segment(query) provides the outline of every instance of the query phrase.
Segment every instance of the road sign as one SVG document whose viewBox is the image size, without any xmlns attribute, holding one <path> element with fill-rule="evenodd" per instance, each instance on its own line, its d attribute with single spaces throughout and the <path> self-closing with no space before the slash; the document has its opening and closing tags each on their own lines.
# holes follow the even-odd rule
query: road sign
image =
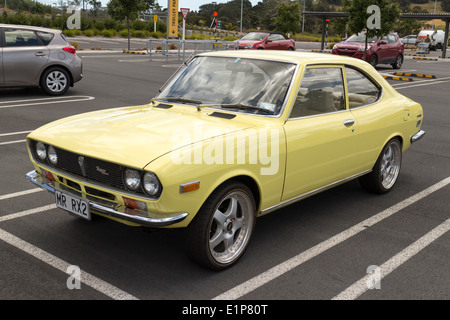
<svg viewBox="0 0 450 320">
<path fill-rule="evenodd" d="M 153 17 L 154 22 L 157 22 L 158 18 L 158 16 L 156 13 Z"/>
<path fill-rule="evenodd" d="M 189 8 L 180 8 L 180 10 L 184 20 L 188 19 L 187 18 L 187 16 L 190 10 Z"/>
<path fill-rule="evenodd" d="M 168 24 L 167 22 L 168 31 L 167 36 L 170 37 L 178 37 L 178 0 L 168 0 Z"/>
</svg>

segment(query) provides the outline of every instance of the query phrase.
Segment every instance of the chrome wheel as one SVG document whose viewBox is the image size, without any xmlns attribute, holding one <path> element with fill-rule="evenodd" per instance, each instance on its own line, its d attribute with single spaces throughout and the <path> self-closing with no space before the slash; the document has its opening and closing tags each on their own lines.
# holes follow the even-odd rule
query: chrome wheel
<svg viewBox="0 0 450 320">
<path fill-rule="evenodd" d="M 231 262 L 241 255 L 249 240 L 253 225 L 254 213 L 253 202 L 245 192 L 238 190 L 231 192 L 223 198 L 217 206 L 214 212 L 209 229 L 210 230 L 209 247 L 210 253 L 214 260 L 221 264 L 226 264 Z"/>
<path fill-rule="evenodd" d="M 199 211 L 194 219 L 184 233 L 185 236 L 184 243 L 186 253 L 191 260 L 201 265 L 217 271 L 227 269 L 236 263 L 244 253 L 249 243 L 254 228 L 256 217 L 256 205 L 253 193 L 248 186 L 238 181 L 229 180 L 212 192 Z"/>
<path fill-rule="evenodd" d="M 395 63 L 393 64 L 392 65 L 394 69 L 400 69 L 402 65 L 403 61 L 403 59 L 402 55 L 398 55 L 400 56 L 397 56 Z"/>
<path fill-rule="evenodd" d="M 56 70 L 49 73 L 46 78 L 46 85 L 49 90 L 54 93 L 59 93 L 65 90 L 68 84 L 68 80 L 66 75 L 62 72 L 58 70 Z"/>
<path fill-rule="evenodd" d="M 401 150 L 399 144 L 396 139 L 386 146 L 385 151 L 382 157 L 380 165 L 380 169 L 381 183 L 384 189 L 388 189 L 392 188 L 396 181 L 398 177 L 400 171 L 401 159 Z"/>
</svg>

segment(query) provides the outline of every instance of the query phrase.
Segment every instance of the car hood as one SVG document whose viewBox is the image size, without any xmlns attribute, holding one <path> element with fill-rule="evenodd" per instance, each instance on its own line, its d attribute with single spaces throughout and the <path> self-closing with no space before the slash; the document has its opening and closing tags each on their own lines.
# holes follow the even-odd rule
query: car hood
<svg viewBox="0 0 450 320">
<path fill-rule="evenodd" d="M 248 128 L 249 125 L 238 121 L 209 116 L 210 112 L 198 111 L 193 107 L 186 107 L 172 108 L 180 110 L 161 110 L 146 105 L 142 106 L 110 109 L 83 114 L 62 119 L 48 124 L 30 133 L 29 138 L 41 141 L 72 152 L 136 168 L 143 168 L 155 159 L 182 146 L 224 134 Z M 185 137 L 187 134 L 189 143 L 180 144 L 180 137 Z"/>
<path fill-rule="evenodd" d="M 351 42 L 343 41 L 345 42 L 341 42 L 336 46 L 340 47 L 355 48 L 364 47 L 365 45 L 365 43 L 355 42 Z M 368 43 L 368 47 L 370 44 L 371 43 Z"/>
</svg>

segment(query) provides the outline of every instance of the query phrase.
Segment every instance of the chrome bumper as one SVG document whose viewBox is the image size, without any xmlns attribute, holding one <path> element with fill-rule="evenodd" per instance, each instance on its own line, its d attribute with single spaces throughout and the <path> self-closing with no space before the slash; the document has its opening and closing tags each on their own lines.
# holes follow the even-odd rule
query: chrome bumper
<svg viewBox="0 0 450 320">
<path fill-rule="evenodd" d="M 421 139 L 422 139 L 425 134 L 425 131 L 424 130 L 420 130 L 420 131 L 416 133 L 416 134 L 412 136 L 410 141 L 412 142 L 410 143 L 413 143 L 420 140 Z"/>
<path fill-rule="evenodd" d="M 96 203 L 92 201 L 88 200 L 90 207 L 92 211 L 100 213 L 131 222 L 150 227 L 159 227 L 171 225 L 179 222 L 185 219 L 188 215 L 188 213 L 177 213 L 172 216 L 163 218 L 154 218 L 146 216 L 130 215 L 112 208 Z M 31 182 L 37 186 L 52 193 L 55 193 L 55 187 L 46 179 L 45 179 L 34 170 L 26 173 L 26 178 Z M 67 189 L 63 191 L 70 193 Z"/>
</svg>

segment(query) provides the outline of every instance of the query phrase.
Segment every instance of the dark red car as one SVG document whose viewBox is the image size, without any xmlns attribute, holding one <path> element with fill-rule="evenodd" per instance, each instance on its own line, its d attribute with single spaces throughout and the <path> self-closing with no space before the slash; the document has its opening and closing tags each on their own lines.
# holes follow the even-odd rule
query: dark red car
<svg viewBox="0 0 450 320">
<path fill-rule="evenodd" d="M 381 37 L 373 37 L 368 39 L 368 45 L 365 60 L 375 67 L 378 64 L 391 64 L 394 69 L 398 69 L 402 66 L 404 54 L 404 45 L 396 34 L 392 33 Z M 363 58 L 365 43 L 365 32 L 353 35 L 347 39 L 335 45 L 332 50 L 332 54 L 343 55 L 361 59 Z"/>
<path fill-rule="evenodd" d="M 289 38 L 285 35 L 281 33 L 275 32 L 251 32 L 246 35 L 236 42 L 232 44 L 229 48 L 231 49 L 235 49 L 238 43 L 238 49 L 255 49 L 278 50 L 288 50 L 295 51 L 295 41 Z"/>
</svg>

